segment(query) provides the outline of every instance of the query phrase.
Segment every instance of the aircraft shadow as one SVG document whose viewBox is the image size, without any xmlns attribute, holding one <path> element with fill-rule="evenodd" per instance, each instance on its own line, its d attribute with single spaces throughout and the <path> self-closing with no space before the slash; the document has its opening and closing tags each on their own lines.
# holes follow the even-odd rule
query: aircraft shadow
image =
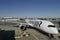
<svg viewBox="0 0 60 40">
<path fill-rule="evenodd" d="M 49 37 L 49 34 L 39 29 L 32 27 L 28 27 L 29 29 L 33 29 L 43 34 L 43 35 L 47 35 L 45 36 Z M 53 37 L 52 34 L 51 36 Z"/>
<path fill-rule="evenodd" d="M 0 40 L 15 40 L 14 36 L 15 38 L 15 31 L 13 30 L 6 31 L 4 30 L 0 30 Z"/>
</svg>

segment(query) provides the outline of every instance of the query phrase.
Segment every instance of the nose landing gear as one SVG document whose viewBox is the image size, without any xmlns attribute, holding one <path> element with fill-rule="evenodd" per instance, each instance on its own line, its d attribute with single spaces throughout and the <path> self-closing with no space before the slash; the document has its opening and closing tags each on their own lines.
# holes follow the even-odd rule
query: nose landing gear
<svg viewBox="0 0 60 40">
<path fill-rule="evenodd" d="M 48 34 L 49 39 L 53 40 L 52 39 L 55 37 L 51 34 Z"/>
</svg>

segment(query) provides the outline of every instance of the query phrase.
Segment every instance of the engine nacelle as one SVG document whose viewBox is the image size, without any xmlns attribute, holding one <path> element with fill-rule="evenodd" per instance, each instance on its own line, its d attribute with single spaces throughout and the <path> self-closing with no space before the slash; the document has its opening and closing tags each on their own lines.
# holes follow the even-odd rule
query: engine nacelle
<svg viewBox="0 0 60 40">
<path fill-rule="evenodd" d="M 30 26 L 25 23 L 20 23 L 19 26 L 19 28 L 23 31 L 27 29 L 27 27 L 28 27 Z"/>
<path fill-rule="evenodd" d="M 26 26 L 22 26 L 19 28 L 23 31 L 26 30 Z"/>
</svg>

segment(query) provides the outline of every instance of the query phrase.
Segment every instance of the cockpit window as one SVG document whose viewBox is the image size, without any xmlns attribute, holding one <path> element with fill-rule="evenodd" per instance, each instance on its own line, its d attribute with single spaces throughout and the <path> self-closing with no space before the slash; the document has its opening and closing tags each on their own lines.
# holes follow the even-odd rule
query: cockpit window
<svg viewBox="0 0 60 40">
<path fill-rule="evenodd" d="M 48 25 L 48 27 L 55 27 L 55 25 Z"/>
</svg>

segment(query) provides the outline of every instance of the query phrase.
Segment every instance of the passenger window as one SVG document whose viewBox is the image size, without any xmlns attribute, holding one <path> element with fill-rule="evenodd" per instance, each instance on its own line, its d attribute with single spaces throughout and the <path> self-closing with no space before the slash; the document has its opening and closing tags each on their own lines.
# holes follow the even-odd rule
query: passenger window
<svg viewBox="0 0 60 40">
<path fill-rule="evenodd" d="M 38 20 L 37 22 L 36 20 L 34 23 L 35 26 L 38 26 L 39 24 Z"/>
<path fill-rule="evenodd" d="M 29 23 L 34 24 L 34 22 L 33 21 L 29 21 Z"/>
<path fill-rule="evenodd" d="M 34 26 L 39 26 L 39 28 L 42 23 L 42 21 L 38 22 L 40 21 L 28 21 L 32 24 L 34 24 Z"/>
</svg>

